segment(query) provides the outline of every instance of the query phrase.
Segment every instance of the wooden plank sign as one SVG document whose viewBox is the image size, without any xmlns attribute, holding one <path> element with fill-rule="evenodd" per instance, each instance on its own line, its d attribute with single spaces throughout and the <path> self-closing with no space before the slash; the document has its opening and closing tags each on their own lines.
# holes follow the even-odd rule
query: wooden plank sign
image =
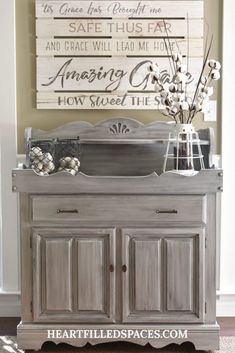
<svg viewBox="0 0 235 353">
<path fill-rule="evenodd" d="M 189 91 L 193 91 L 202 66 L 203 48 L 203 1 L 199 0 L 190 1 L 182 0 L 148 1 L 122 0 L 116 1 L 88 0 L 84 1 L 72 0 L 68 1 L 56 0 L 36 0 L 37 80 L 37 109 L 153 109 L 162 108 L 159 94 L 154 93 L 154 88 L 148 68 L 151 63 L 157 63 L 161 69 L 164 76 L 164 69 L 171 73 L 170 52 L 180 51 L 186 63 L 189 55 L 189 70 L 194 79 L 189 87 Z M 165 80 L 170 78 L 165 74 Z"/>
</svg>

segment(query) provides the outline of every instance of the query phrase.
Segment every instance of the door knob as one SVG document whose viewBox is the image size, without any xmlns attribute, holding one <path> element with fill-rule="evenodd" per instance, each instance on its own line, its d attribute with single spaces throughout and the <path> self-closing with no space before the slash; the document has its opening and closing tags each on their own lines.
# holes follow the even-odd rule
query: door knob
<svg viewBox="0 0 235 353">
<path fill-rule="evenodd" d="M 127 272 L 127 267 L 128 266 L 124 265 L 122 267 L 122 272 L 125 272 L 123 273 Z"/>
<path fill-rule="evenodd" d="M 110 264 L 109 269 L 110 272 L 114 272 L 114 265 Z"/>
</svg>

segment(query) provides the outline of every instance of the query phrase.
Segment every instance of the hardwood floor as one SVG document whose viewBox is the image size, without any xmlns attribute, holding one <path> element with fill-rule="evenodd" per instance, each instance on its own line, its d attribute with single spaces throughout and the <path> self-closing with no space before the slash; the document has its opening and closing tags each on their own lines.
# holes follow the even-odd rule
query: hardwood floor
<svg viewBox="0 0 235 353">
<path fill-rule="evenodd" d="M 0 336 L 2 336 L 7 335 L 12 336 L 16 335 L 16 327 L 20 321 L 20 318 L 0 318 Z M 220 332 L 221 336 L 235 336 L 235 317 L 221 317 L 217 319 L 217 320 L 220 325 L 221 330 Z"/>
<path fill-rule="evenodd" d="M 235 318 L 233 317 L 219 317 L 221 318 L 217 318 L 217 320 L 220 326 L 220 330 L 221 336 L 235 336 Z"/>
<path fill-rule="evenodd" d="M 20 318 L 11 317 L 9 318 L 3 317 L 5 318 L 0 318 L 0 336 L 15 336 L 16 334 L 16 328 L 19 322 L 20 322 Z"/>
</svg>

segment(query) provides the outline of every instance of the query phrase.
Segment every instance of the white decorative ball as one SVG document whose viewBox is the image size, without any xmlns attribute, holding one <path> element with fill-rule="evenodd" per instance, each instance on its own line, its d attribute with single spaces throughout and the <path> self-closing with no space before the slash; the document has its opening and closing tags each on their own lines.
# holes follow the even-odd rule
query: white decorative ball
<svg viewBox="0 0 235 353">
<path fill-rule="evenodd" d="M 66 162 L 65 158 L 61 158 L 59 161 L 60 166 L 64 168 L 67 166 L 67 162 Z"/>
<path fill-rule="evenodd" d="M 65 168 L 66 169 L 62 169 L 64 170 L 62 171 L 72 174 L 74 177 L 76 174 L 75 170 L 69 168 Z"/>
<path fill-rule="evenodd" d="M 36 168 L 33 170 L 38 174 L 43 173 L 40 169 Z"/>
<path fill-rule="evenodd" d="M 37 169 L 40 171 L 42 171 L 44 166 L 43 163 L 39 161 L 40 162 L 36 162 L 36 160 L 34 160 L 34 165 L 36 166 L 36 170 Z"/>
<path fill-rule="evenodd" d="M 69 164 L 69 166 L 71 169 L 75 169 L 74 168 L 77 164 L 75 160 L 73 159 L 72 159 Z"/>
<path fill-rule="evenodd" d="M 74 176 L 76 175 L 76 171 L 74 169 L 70 169 L 69 172 L 71 174 Z"/>
<path fill-rule="evenodd" d="M 55 170 L 55 166 L 53 162 L 50 161 L 47 165 L 47 168 L 50 170 L 48 171 L 52 171 L 51 172 Z"/>
<path fill-rule="evenodd" d="M 36 146 L 37 147 L 32 147 L 29 152 L 29 156 L 30 160 L 34 160 L 35 158 L 43 156 L 43 155 L 42 151 L 40 147 Z"/>
<path fill-rule="evenodd" d="M 78 167 L 79 165 L 80 167 L 80 160 L 79 162 L 78 158 L 74 157 L 73 159 Z"/>
<path fill-rule="evenodd" d="M 69 164 L 71 162 L 72 158 L 73 157 L 65 157 L 64 159 L 67 164 Z"/>
<path fill-rule="evenodd" d="M 43 164 L 46 164 L 50 162 L 53 162 L 53 158 L 51 154 L 49 153 L 44 153 L 42 157 L 41 155 L 39 158 L 41 162 L 42 160 Z"/>
</svg>

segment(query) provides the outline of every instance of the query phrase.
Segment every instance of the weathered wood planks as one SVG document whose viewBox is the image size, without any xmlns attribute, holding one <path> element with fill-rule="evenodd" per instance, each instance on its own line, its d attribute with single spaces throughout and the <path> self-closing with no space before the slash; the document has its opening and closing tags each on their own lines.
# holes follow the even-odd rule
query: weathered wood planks
<svg viewBox="0 0 235 353">
<path fill-rule="evenodd" d="M 80 17 L 114 17 L 118 18 L 137 17 L 158 17 L 163 18 L 178 17 L 203 18 L 203 1 L 196 0 L 192 1 L 146 1 L 125 1 L 121 0 L 117 1 L 86 1 L 72 0 L 68 1 L 60 0 L 36 0 L 36 13 L 37 17 L 44 17 L 48 18 L 55 17 L 63 18 Z"/>
<path fill-rule="evenodd" d="M 171 74 L 171 66 L 169 62 L 169 57 L 173 51 L 180 51 L 185 58 L 189 55 L 189 69 L 195 80 L 190 84 L 189 91 L 193 90 L 201 68 L 203 52 L 203 1 L 198 0 L 190 1 L 156 1 L 123 1 L 86 1 L 36 0 L 37 69 L 37 108 L 42 109 L 155 109 L 161 107 L 159 95 L 155 94 L 148 68 L 151 62 L 157 62 L 162 71 L 167 70 Z M 100 95 L 98 101 L 107 103 L 93 103 L 94 96 Z M 166 75 L 166 80 L 171 78 Z"/>
<path fill-rule="evenodd" d="M 161 37 L 167 35 L 177 37 L 184 37 L 187 32 L 187 21 L 184 19 L 156 19 L 158 18 L 148 19 L 143 18 L 129 19 L 104 19 L 58 19 L 38 18 L 36 21 L 36 28 L 37 36 L 41 38 L 45 38 L 57 36 L 64 36 L 73 37 L 80 36 L 87 37 L 92 36 L 96 37 L 116 34 L 119 37 L 125 37 L 130 36 L 137 37 L 142 36 L 155 37 Z M 189 21 L 189 37 L 203 37 L 203 19 L 191 19 Z"/>
</svg>

